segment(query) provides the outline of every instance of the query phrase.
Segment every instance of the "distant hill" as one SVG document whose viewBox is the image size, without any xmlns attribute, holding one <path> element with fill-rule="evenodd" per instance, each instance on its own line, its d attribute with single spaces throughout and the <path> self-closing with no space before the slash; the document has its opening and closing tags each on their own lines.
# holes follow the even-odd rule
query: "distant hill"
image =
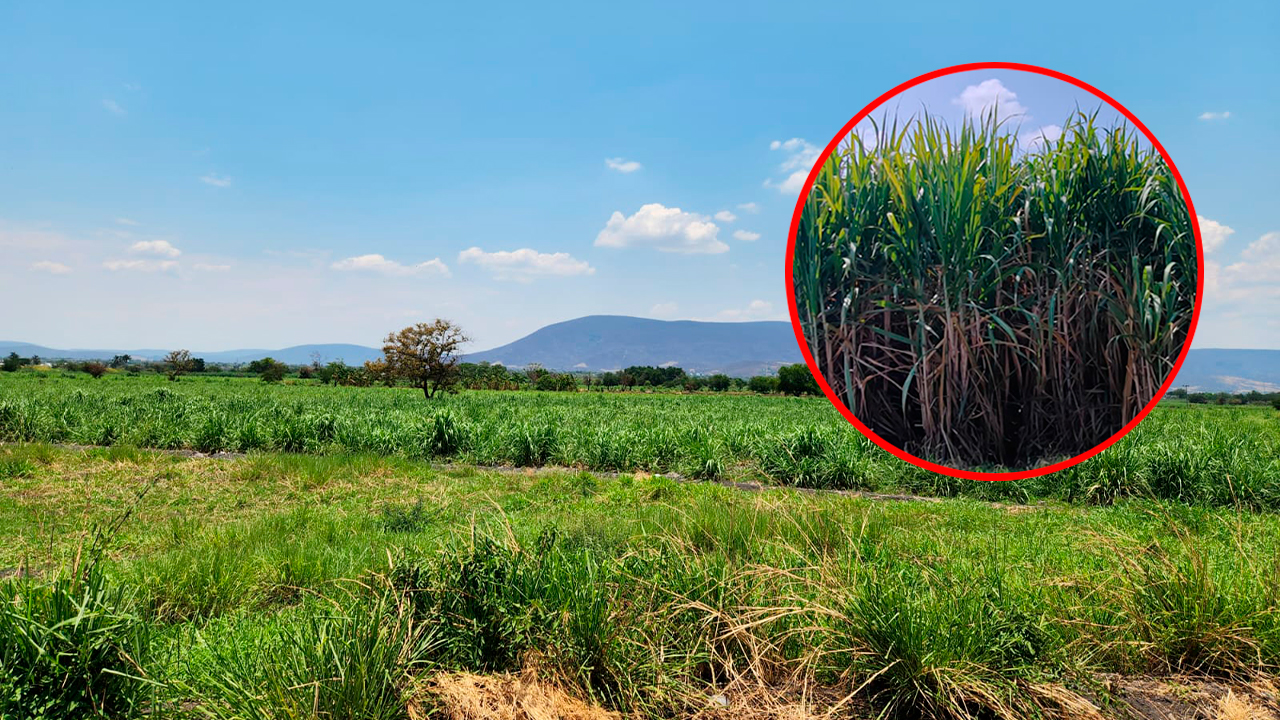
<svg viewBox="0 0 1280 720">
<path fill-rule="evenodd" d="M 772 373 L 781 365 L 803 361 L 789 323 L 777 321 L 735 323 L 656 320 L 623 316 L 589 316 L 549 325 L 507 345 L 465 356 L 467 362 L 492 362 L 518 368 L 535 362 L 553 370 L 612 370 L 634 365 L 676 365 L 696 374 L 724 373 L 740 377 Z M 1207 392 L 1280 391 L 1280 350 L 1222 349 L 1192 349 L 1172 387 Z M 350 365 L 381 357 L 380 349 L 352 344 L 308 344 L 273 350 L 241 349 L 218 351 L 193 351 L 194 356 L 221 363 L 245 363 L 268 356 L 292 365 L 311 363 L 313 352 L 324 362 L 341 359 Z M 15 341 L 0 341 L 0 357 L 15 352 L 24 357 L 36 355 L 46 359 L 109 360 L 113 355 L 126 353 L 138 359 L 159 360 L 169 351 L 162 349 L 59 349 Z"/>
<path fill-rule="evenodd" d="M 306 364 L 311 362 L 313 353 L 318 353 L 322 363 L 340 359 L 349 364 L 358 364 L 380 357 L 381 351 L 373 348 L 350 344 L 308 344 L 275 350 L 257 349 L 241 349 L 218 351 L 192 351 L 192 355 L 210 362 L 227 363 L 246 363 L 269 356 L 288 364 Z M 24 357 L 37 355 L 43 359 L 108 360 L 118 354 L 128 354 L 139 360 L 159 360 L 170 351 L 162 349 L 57 349 L 28 343 L 0 341 L 0 357 L 15 352 Z"/>
<path fill-rule="evenodd" d="M 1214 392 L 1246 392 L 1252 390 L 1267 392 L 1280 391 L 1280 350 L 1228 349 L 1191 349 L 1171 388 L 1187 387 L 1189 391 Z"/>
<path fill-rule="evenodd" d="M 523 366 L 537 362 L 548 369 L 601 371 L 619 369 L 634 365 L 676 365 L 692 373 L 703 374 L 724 373 L 741 377 L 774 372 L 780 365 L 803 362 L 791 325 L 782 321 L 734 322 L 665 321 L 623 316 L 601 316 L 584 317 L 547 326 L 519 340 L 497 348 L 467 355 L 465 361 L 501 363 L 508 366 Z"/>
</svg>

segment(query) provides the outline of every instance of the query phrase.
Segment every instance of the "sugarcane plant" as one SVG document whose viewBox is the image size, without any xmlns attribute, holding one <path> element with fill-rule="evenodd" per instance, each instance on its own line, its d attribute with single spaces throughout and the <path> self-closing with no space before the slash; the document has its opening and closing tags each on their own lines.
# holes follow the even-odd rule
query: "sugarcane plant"
<svg viewBox="0 0 1280 720">
<path fill-rule="evenodd" d="M 993 112 L 952 126 L 930 115 L 871 123 L 868 132 L 853 133 L 823 164 L 803 205 L 794 244 L 793 278 L 797 310 L 806 343 L 828 383 L 853 414 L 884 439 L 912 453 L 955 465 L 1023 467 L 1082 452 L 1117 432 L 1149 402 L 1172 369 L 1188 335 L 1196 293 L 1197 253 L 1191 216 L 1168 164 L 1130 126 L 1099 127 L 1097 112 L 1072 115 L 1058 137 L 1025 135 Z"/>
</svg>

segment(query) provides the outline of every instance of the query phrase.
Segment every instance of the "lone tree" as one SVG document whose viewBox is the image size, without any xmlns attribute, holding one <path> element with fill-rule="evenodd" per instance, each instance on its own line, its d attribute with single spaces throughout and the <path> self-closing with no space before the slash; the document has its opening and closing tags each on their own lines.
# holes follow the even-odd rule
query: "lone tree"
<svg viewBox="0 0 1280 720">
<path fill-rule="evenodd" d="M 90 375 L 94 379 L 100 378 L 107 373 L 108 367 L 102 363 L 94 361 L 85 363 L 83 367 L 84 372 Z"/>
<path fill-rule="evenodd" d="M 469 340 L 461 328 L 448 320 L 438 319 L 431 323 L 419 323 L 388 335 L 384 341 L 383 349 L 386 373 L 389 377 L 402 379 L 423 390 L 425 398 L 430 399 L 439 391 L 455 392 L 460 378 L 458 348 Z"/>
<path fill-rule="evenodd" d="M 184 349 L 171 351 L 162 361 L 167 365 L 166 375 L 170 381 L 176 381 L 179 376 L 190 371 L 193 364 L 192 358 L 190 352 Z"/>
</svg>

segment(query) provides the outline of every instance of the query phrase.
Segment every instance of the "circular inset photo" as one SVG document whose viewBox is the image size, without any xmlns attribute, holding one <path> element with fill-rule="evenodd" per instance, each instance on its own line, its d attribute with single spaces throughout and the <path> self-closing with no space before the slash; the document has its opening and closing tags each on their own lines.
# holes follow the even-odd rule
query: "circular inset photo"
<svg viewBox="0 0 1280 720">
<path fill-rule="evenodd" d="M 798 199 L 789 238 L 786 272 L 791 315 L 805 360 L 833 404 L 869 438 L 905 460 L 948 475 L 978 479 L 1020 479 L 1066 468 L 1103 450 L 1138 424 L 1171 383 L 1194 334 L 1202 281 L 1199 233 L 1189 195 L 1172 161 L 1144 125 L 1117 102 L 1079 80 L 1040 67 L 995 63 L 948 68 L 907 82 L 871 103 L 839 131 L 819 157 Z"/>
</svg>

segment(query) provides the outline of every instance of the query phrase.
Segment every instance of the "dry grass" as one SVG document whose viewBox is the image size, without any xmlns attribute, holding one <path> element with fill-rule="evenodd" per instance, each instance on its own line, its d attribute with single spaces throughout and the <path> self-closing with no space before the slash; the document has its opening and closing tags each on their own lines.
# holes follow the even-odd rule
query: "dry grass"
<svg viewBox="0 0 1280 720">
<path fill-rule="evenodd" d="M 1249 698 L 1238 695 L 1233 691 L 1229 689 L 1226 695 L 1222 696 L 1218 703 L 1217 711 L 1221 720 L 1274 720 L 1277 716 L 1267 709 L 1262 707 Z"/>
<path fill-rule="evenodd" d="M 520 674 L 482 675 L 461 672 L 436 674 L 421 683 L 420 691 L 408 705 L 410 720 L 424 720 L 438 712 L 450 720 L 618 720 L 619 715 L 571 696 L 552 683 L 539 679 L 532 670 Z"/>
</svg>

